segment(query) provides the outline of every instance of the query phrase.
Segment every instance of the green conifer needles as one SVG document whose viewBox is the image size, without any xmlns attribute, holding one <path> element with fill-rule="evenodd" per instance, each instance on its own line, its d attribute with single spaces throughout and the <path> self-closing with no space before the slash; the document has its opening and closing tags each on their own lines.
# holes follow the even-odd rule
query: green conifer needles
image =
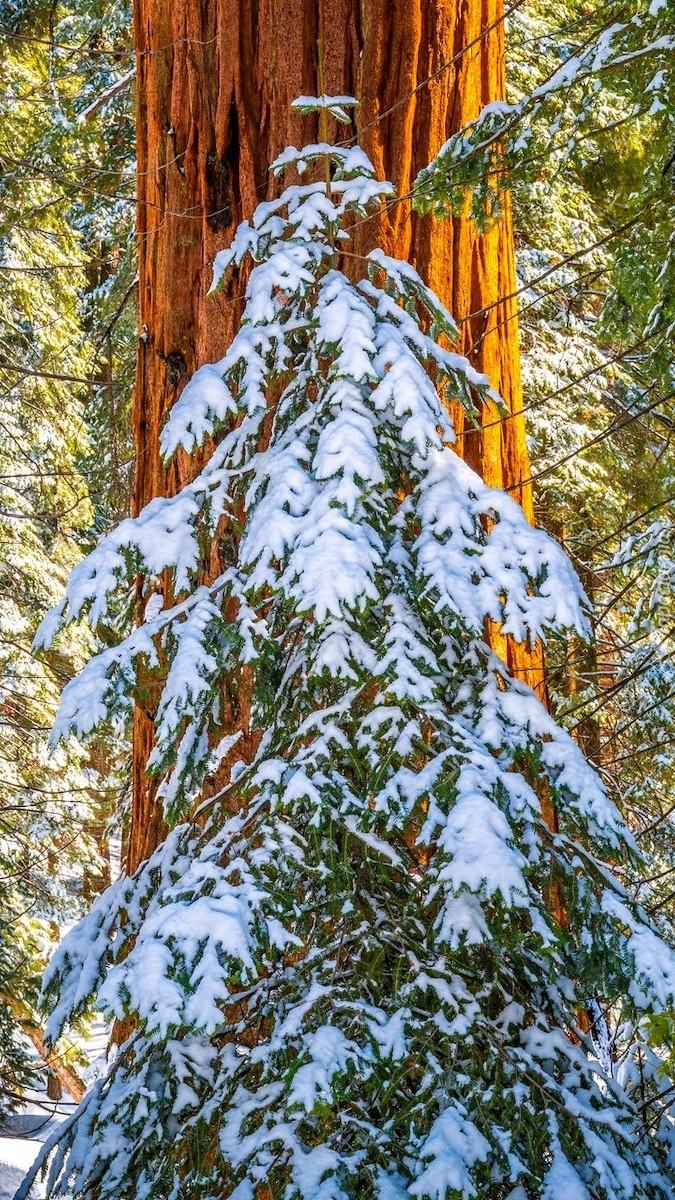
<svg viewBox="0 0 675 1200">
<path fill-rule="evenodd" d="M 580 750 L 482 641 L 487 619 L 522 640 L 569 626 L 585 632 L 582 591 L 565 556 L 505 494 L 487 488 L 455 453 L 444 398 L 472 404 L 489 384 L 446 345 L 454 323 L 409 265 L 374 252 L 367 279 L 352 283 L 338 266 L 347 228 L 390 194 L 361 150 L 320 146 L 285 152 L 276 166 L 312 169 L 330 155 L 331 181 L 290 186 L 279 200 L 261 205 L 216 262 L 217 278 L 233 263 L 253 262 L 242 325 L 223 361 L 198 370 L 173 410 L 162 439 L 166 456 L 215 440 L 203 472 L 174 499 L 158 499 L 114 532 L 73 573 L 63 605 L 42 630 L 42 641 L 85 612 L 94 625 L 139 572 L 165 599 L 127 639 L 96 657 L 65 693 L 55 736 L 89 732 L 100 720 L 126 710 L 150 674 L 157 685 L 156 744 L 151 761 L 174 830 L 134 877 L 119 881 L 65 940 L 47 975 L 51 1038 L 94 997 L 110 1017 L 131 1018 L 135 1031 L 51 1151 L 51 1196 L 324 1200 L 470 1197 L 621 1200 L 672 1195 L 662 1140 L 671 1125 L 647 1124 L 631 1097 L 636 1085 L 632 1063 L 602 1065 L 582 1021 L 592 995 L 635 1023 L 675 998 L 675 958 L 628 900 L 605 862 L 623 855 L 631 838 Z M 224 695 L 247 694 L 255 753 L 206 801 L 204 787 L 243 726 L 225 719 Z M 234 560 L 212 584 L 198 582 L 208 547 L 224 528 L 236 533 Z M 543 791 L 559 808 L 559 833 L 541 820 Z M 558 924 L 549 911 L 554 888 L 566 915 Z M 651 1063 L 646 1095 L 664 1088 Z"/>
</svg>

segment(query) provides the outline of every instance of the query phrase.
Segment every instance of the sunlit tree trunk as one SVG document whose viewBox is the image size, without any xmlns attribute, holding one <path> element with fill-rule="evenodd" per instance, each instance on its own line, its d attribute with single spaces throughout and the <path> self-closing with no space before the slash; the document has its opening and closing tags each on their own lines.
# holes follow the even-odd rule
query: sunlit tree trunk
<svg viewBox="0 0 675 1200">
<path fill-rule="evenodd" d="M 339 139 L 356 133 L 381 175 L 395 182 L 401 199 L 355 231 L 352 253 L 363 254 L 375 244 L 412 262 L 461 323 L 463 351 L 488 374 L 514 416 L 501 423 L 491 405 L 484 408 L 481 431 L 468 431 L 456 412 L 459 449 L 489 483 L 510 489 L 532 519 L 530 468 L 525 438 L 519 366 L 512 225 L 508 203 L 503 220 L 483 237 L 464 219 L 439 222 L 413 213 L 409 197 L 417 172 L 433 158 L 445 140 L 490 101 L 504 97 L 504 35 L 500 0 L 227 0 L 136 0 L 139 278 L 140 337 L 133 420 L 137 456 L 132 510 L 137 513 L 152 497 L 174 493 L 188 478 L 185 458 L 165 470 L 159 457 L 159 434 L 165 415 L 198 365 L 221 357 L 237 327 L 246 280 L 234 275 L 217 295 L 207 299 L 213 257 L 228 243 L 238 223 L 281 186 L 268 173 L 269 162 L 287 145 L 318 134 L 310 118 L 290 113 L 290 102 L 300 94 L 317 94 L 319 44 L 325 91 L 359 98 L 354 130 L 331 129 Z M 131 870 L 154 848 L 162 833 L 161 818 L 144 768 L 152 743 L 152 687 L 135 709 L 133 807 L 128 866 Z M 542 653 L 508 645 L 495 628 L 489 635 L 519 674 L 543 690 Z M 204 565 L 205 578 L 217 572 L 224 548 L 214 545 L 212 560 Z M 254 743 L 243 738 L 236 753 L 249 754 Z M 139 614 L 148 591 L 139 579 Z M 238 717 L 245 729 L 247 714 L 245 702 Z M 362 270 L 362 259 L 353 258 L 354 272 Z"/>
</svg>

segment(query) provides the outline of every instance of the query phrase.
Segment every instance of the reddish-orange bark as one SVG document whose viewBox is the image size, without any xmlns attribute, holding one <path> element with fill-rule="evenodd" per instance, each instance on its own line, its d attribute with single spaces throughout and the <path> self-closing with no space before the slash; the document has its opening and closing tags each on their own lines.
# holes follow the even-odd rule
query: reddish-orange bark
<svg viewBox="0 0 675 1200">
<path fill-rule="evenodd" d="M 187 477 L 189 465 L 183 458 L 165 471 L 159 459 L 159 432 L 166 414 L 195 368 L 221 357 L 237 326 L 245 280 L 233 275 L 217 295 L 207 299 L 213 258 L 258 201 L 277 193 L 280 183 L 269 176 L 268 163 L 289 143 L 301 144 L 317 134 L 314 118 L 291 113 L 289 104 L 297 95 L 317 93 L 317 41 L 321 39 L 325 91 L 357 96 L 356 129 L 380 176 L 392 179 L 402 199 L 356 231 L 351 250 L 362 254 L 376 243 L 413 263 L 461 323 L 463 348 L 478 368 L 487 371 L 515 417 L 500 423 L 491 405 L 485 407 L 480 432 L 468 432 L 456 412 L 460 449 L 490 484 L 511 488 L 532 520 L 530 472 L 524 429 L 514 300 L 515 278 L 510 210 L 484 237 L 464 218 L 441 222 L 413 213 L 409 197 L 417 172 L 433 158 L 445 140 L 490 101 L 504 94 L 504 39 L 501 0 L 172 0 L 136 0 L 139 275 L 140 336 L 134 414 L 137 459 L 133 506 L 135 512 L 156 495 L 173 493 Z M 156 846 L 163 829 L 144 768 L 152 742 L 152 704 L 137 705 L 134 734 L 133 811 L 128 864 L 131 869 Z M 542 653 L 502 644 L 498 631 L 491 636 L 508 657 L 513 670 L 543 688 Z M 345 137 L 344 127 L 330 132 Z"/>
<path fill-rule="evenodd" d="M 30 1040 L 52 1075 L 77 1105 L 83 1099 L 86 1089 L 86 1085 L 77 1072 L 54 1047 L 47 1048 L 44 1041 L 44 1033 L 35 1022 L 32 1015 L 21 999 L 14 995 L 1 993 L 0 997 L 10 1008 L 14 1017 L 24 1033 Z"/>
</svg>

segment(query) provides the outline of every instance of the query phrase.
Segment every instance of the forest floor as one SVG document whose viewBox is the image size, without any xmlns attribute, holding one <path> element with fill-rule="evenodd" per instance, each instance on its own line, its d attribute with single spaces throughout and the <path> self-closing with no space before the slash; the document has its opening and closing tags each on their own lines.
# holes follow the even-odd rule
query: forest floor
<svg viewBox="0 0 675 1200">
<path fill-rule="evenodd" d="M 44 1143 L 64 1120 L 74 1111 L 75 1105 L 65 1094 L 63 1100 L 55 1102 L 48 1099 L 45 1088 L 40 1086 L 38 1081 L 36 1088 L 26 1093 L 25 1102 L 18 1111 L 0 1122 L 0 1200 L 11 1200 Z M 105 1054 L 109 1031 L 103 1023 L 97 1021 L 92 1026 L 89 1036 L 76 1039 L 89 1060 L 89 1065 L 83 1073 L 86 1082 L 90 1083 L 100 1074 L 105 1062 Z M 30 1195 L 37 1200 L 45 1195 L 44 1189 L 38 1182 Z"/>
</svg>

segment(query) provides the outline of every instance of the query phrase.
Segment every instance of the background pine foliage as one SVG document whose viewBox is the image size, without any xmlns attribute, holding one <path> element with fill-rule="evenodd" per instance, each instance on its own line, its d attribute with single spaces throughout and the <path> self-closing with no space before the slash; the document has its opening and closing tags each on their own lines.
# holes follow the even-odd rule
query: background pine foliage
<svg viewBox="0 0 675 1200">
<path fill-rule="evenodd" d="M 0 546 L 0 756 L 3 799 L 0 814 L 2 999 L 0 1011 L 2 1105 L 14 1105 L 28 1077 L 27 1023 L 37 1022 L 36 1002 L 42 972 L 59 925 L 81 914 L 86 898 L 110 880 L 106 829 L 120 788 L 107 765 L 112 753 L 99 746 L 89 753 L 74 745 L 54 757 L 47 744 L 61 689 L 93 647 L 81 638 L 67 640 L 56 654 L 37 661 L 30 648 L 38 621 L 60 596 L 69 573 L 98 528 L 126 509 L 131 451 L 128 425 L 134 268 L 132 247 L 133 137 L 126 106 L 111 114 L 118 126 L 115 138 L 79 116 L 87 103 L 115 78 L 119 56 L 128 65 L 126 12 L 5 4 L 0 7 Z M 100 44 L 119 48 L 114 54 L 97 52 Z M 115 197 L 115 189 L 126 191 L 126 202 Z M 61 51 L 49 42 L 75 47 Z"/>
</svg>

